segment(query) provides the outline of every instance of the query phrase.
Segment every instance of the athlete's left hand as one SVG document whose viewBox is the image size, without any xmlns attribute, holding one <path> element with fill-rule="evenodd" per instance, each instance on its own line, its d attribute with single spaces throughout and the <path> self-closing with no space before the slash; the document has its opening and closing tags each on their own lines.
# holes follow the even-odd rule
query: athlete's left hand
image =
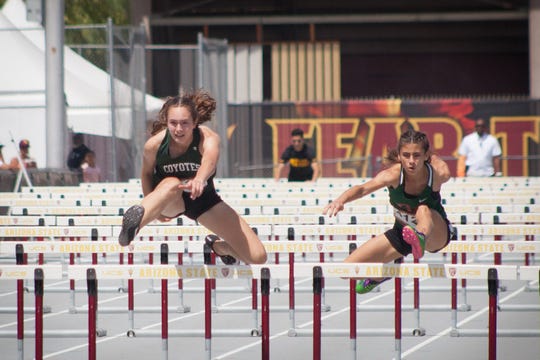
<svg viewBox="0 0 540 360">
<path fill-rule="evenodd" d="M 338 212 L 342 211 L 344 209 L 344 205 L 341 201 L 335 200 L 330 203 L 324 207 L 323 211 L 323 215 L 336 216 Z"/>
<path fill-rule="evenodd" d="M 185 184 L 183 183 L 178 186 L 178 188 L 190 193 L 190 197 L 191 199 L 195 199 L 199 197 L 202 193 L 204 189 L 207 184 L 207 182 L 194 178 L 195 179 L 188 180 Z"/>
</svg>

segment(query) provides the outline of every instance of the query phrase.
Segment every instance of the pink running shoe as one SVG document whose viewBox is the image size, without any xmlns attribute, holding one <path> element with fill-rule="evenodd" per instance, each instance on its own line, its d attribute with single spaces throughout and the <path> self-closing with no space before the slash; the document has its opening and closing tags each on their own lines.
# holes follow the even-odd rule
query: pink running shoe
<svg viewBox="0 0 540 360">
<path fill-rule="evenodd" d="M 419 259 L 423 257 L 425 249 L 425 234 L 417 231 L 408 225 L 403 228 L 402 233 L 403 238 L 412 248 L 412 253 L 415 259 Z"/>
</svg>

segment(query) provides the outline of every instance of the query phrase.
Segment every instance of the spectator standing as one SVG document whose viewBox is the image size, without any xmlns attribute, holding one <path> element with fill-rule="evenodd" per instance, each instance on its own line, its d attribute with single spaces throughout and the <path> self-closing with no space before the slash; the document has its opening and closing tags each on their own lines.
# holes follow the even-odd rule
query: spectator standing
<svg viewBox="0 0 540 360">
<path fill-rule="evenodd" d="M 475 132 L 464 137 L 458 150 L 459 158 L 458 157 L 457 173 L 458 177 L 471 176 L 475 177 L 498 176 L 502 176 L 501 167 L 501 156 L 502 152 L 498 140 L 492 135 L 487 132 L 487 124 L 484 119 L 478 118 L 475 123 Z"/>
<path fill-rule="evenodd" d="M 11 168 L 10 164 L 6 163 L 4 158 L 3 155 L 2 150 L 4 145 L 2 144 L 0 144 L 0 170 L 7 170 L 11 169 Z"/>
<path fill-rule="evenodd" d="M 81 171 L 81 166 L 84 161 L 86 154 L 91 151 L 84 143 L 84 139 L 83 134 L 79 133 L 75 133 L 72 139 L 73 145 L 72 149 L 68 155 L 67 164 L 68 168 L 73 171 Z"/>
<path fill-rule="evenodd" d="M 35 159 L 29 155 L 30 142 L 26 139 L 24 139 L 19 142 L 19 154 L 25 168 L 37 168 L 37 164 Z M 10 164 L 11 169 L 19 169 L 20 167 L 19 158 L 16 156 L 11 159 Z"/>
<path fill-rule="evenodd" d="M 306 144 L 304 138 L 304 134 L 302 130 L 297 128 L 291 132 L 291 144 L 284 151 L 281 156 L 277 171 L 276 169 L 275 180 L 278 181 L 281 176 L 287 163 L 289 167 L 288 181 L 292 182 L 297 181 L 316 181 L 320 174 L 319 166 L 317 162 L 314 149 Z"/>
<path fill-rule="evenodd" d="M 83 182 L 101 182 L 101 169 L 96 165 L 95 160 L 95 152 L 91 150 L 86 153 L 83 164 L 82 163 L 81 167 L 83 174 Z"/>
</svg>

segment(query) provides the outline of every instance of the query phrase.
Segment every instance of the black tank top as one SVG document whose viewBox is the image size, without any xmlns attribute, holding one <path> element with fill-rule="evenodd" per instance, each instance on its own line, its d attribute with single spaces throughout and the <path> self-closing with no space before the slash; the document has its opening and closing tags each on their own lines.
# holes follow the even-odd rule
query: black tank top
<svg viewBox="0 0 540 360">
<path fill-rule="evenodd" d="M 198 127 L 193 130 L 193 139 L 186 152 L 172 159 L 169 154 L 169 144 L 171 140 L 169 131 L 167 129 L 163 140 L 156 154 L 156 161 L 153 178 L 153 182 L 154 188 L 162 180 L 167 177 L 176 177 L 182 180 L 186 180 L 194 178 L 200 166 L 202 158 L 199 148 L 201 137 L 200 129 Z M 213 180 L 215 173 L 207 180 L 207 185 L 203 192 L 214 190 Z"/>
</svg>

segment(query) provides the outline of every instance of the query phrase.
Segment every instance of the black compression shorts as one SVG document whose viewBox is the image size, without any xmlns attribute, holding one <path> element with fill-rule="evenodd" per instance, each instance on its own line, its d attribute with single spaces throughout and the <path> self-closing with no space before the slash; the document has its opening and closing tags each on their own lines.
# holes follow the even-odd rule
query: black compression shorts
<svg viewBox="0 0 540 360">
<path fill-rule="evenodd" d="M 392 229 L 388 230 L 384 233 L 392 245 L 398 252 L 404 256 L 406 256 L 412 252 L 412 248 L 408 243 L 404 241 L 402 233 L 403 226 L 395 223 Z M 447 235 L 447 240 L 445 244 L 442 248 L 447 246 L 451 239 L 457 239 L 454 228 L 446 218 L 445 220 L 448 226 Z M 438 250 L 433 252 L 440 251 Z"/>
<path fill-rule="evenodd" d="M 194 200 L 190 198 L 190 193 L 183 192 L 182 196 L 184 201 L 185 207 L 185 211 L 178 215 L 184 215 L 193 220 L 197 220 L 197 218 L 214 206 L 219 203 L 223 201 L 217 193 L 216 191 L 209 191 L 201 193 L 201 196 Z"/>
</svg>

